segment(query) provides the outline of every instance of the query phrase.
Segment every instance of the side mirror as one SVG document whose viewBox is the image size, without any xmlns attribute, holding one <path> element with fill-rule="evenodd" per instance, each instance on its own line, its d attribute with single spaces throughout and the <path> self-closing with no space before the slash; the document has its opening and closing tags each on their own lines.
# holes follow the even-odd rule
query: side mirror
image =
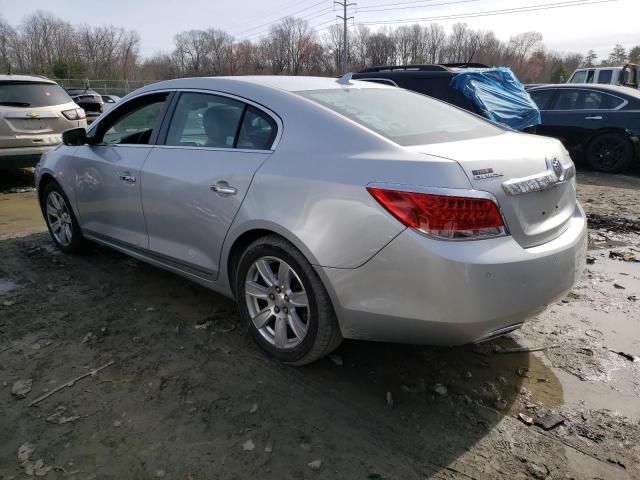
<svg viewBox="0 0 640 480">
<path fill-rule="evenodd" d="M 88 139 L 85 128 L 80 127 L 66 130 L 62 133 L 62 141 L 65 145 L 70 146 L 74 146 L 83 145 L 88 143 Z"/>
</svg>

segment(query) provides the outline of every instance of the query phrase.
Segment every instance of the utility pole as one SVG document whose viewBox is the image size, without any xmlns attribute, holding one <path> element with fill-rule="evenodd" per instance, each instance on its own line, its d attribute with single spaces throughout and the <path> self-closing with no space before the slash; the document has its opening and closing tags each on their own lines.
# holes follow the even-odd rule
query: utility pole
<svg viewBox="0 0 640 480">
<path fill-rule="evenodd" d="M 353 16 L 347 17 L 347 10 L 349 6 L 357 5 L 354 3 L 348 3 L 348 0 L 343 0 L 341 1 L 334 1 L 334 5 L 336 4 L 339 6 L 343 7 L 343 15 L 341 16 L 338 15 L 337 18 L 343 20 L 343 48 L 342 69 L 342 73 L 344 74 L 348 73 L 348 43 L 347 26 L 348 20 L 353 19 Z"/>
</svg>

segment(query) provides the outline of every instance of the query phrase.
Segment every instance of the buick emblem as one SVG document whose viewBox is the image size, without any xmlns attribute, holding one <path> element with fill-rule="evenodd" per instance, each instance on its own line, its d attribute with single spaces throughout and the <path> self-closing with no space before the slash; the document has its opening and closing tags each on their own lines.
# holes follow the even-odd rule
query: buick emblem
<svg viewBox="0 0 640 480">
<path fill-rule="evenodd" d="M 563 181 L 565 172 L 564 168 L 560 161 L 559 161 L 557 157 L 552 157 L 549 162 L 551 168 L 557 177 L 559 181 Z"/>
</svg>

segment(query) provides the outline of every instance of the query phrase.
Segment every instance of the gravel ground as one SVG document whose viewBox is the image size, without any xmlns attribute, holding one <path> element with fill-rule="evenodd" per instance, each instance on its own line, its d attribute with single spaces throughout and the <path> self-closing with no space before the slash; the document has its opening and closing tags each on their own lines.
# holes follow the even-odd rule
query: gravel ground
<svg viewBox="0 0 640 480">
<path fill-rule="evenodd" d="M 288 368 L 264 356 L 242 329 L 233 303 L 184 279 L 98 246 L 82 256 L 65 256 L 53 248 L 29 187 L 29 177 L 3 177 L 0 199 L 0 468 L 0 479 L 38 477 L 90 479 L 230 479 L 261 478 L 288 479 L 489 479 L 493 478 L 528 479 L 640 479 L 640 364 L 633 355 L 640 355 L 640 268 L 640 177 L 579 173 L 579 196 L 590 219 L 590 262 L 580 283 L 567 297 L 528 322 L 523 329 L 488 345 L 442 348 L 347 341 L 331 357 L 304 368 Z"/>
</svg>

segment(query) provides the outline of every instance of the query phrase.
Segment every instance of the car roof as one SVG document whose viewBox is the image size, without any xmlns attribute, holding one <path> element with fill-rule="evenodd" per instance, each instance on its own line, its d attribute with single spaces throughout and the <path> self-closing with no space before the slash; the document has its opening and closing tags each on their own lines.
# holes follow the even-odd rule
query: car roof
<svg viewBox="0 0 640 480">
<path fill-rule="evenodd" d="M 14 75 L 0 74 L 0 82 L 14 81 L 21 82 L 48 83 L 46 84 L 57 84 L 53 81 L 43 76 L 23 75 Z"/>
<path fill-rule="evenodd" d="M 630 87 L 605 84 L 581 83 L 566 83 L 562 84 L 552 84 L 540 85 L 526 89 L 528 92 L 546 89 L 560 89 L 581 88 L 605 91 L 612 94 L 617 94 L 631 96 L 640 99 L 640 90 Z"/>
<path fill-rule="evenodd" d="M 250 84 L 284 91 L 293 92 L 312 90 L 337 89 L 353 86 L 360 88 L 394 88 L 386 86 L 363 81 L 351 80 L 347 83 L 346 79 L 342 80 L 338 78 L 326 77 L 273 75 L 255 75 L 253 76 L 231 76 L 209 77 L 196 77 L 171 80 L 156 83 L 143 87 L 138 91 L 154 90 L 165 88 L 190 88 L 206 84 L 207 87 L 215 88 L 231 82 L 237 84 Z"/>
</svg>

